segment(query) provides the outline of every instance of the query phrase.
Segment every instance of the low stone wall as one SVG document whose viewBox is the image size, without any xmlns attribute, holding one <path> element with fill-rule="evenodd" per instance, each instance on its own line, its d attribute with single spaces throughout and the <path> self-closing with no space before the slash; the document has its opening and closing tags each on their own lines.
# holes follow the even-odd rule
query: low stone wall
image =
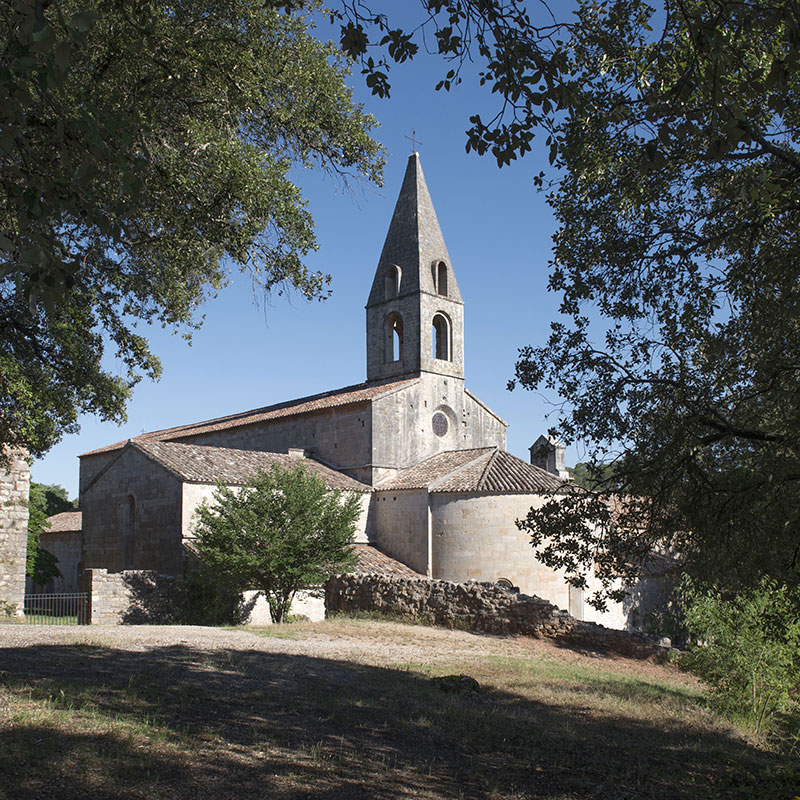
<svg viewBox="0 0 800 800">
<path fill-rule="evenodd" d="M 181 599 L 181 581 L 172 576 L 164 575 L 151 571 L 135 570 L 111 573 L 104 569 L 90 569 L 83 572 L 79 581 L 79 591 L 88 593 L 89 605 L 88 620 L 90 624 L 175 624 L 179 622 L 182 608 Z"/>
<path fill-rule="evenodd" d="M 184 580 L 168 575 L 146 570 L 131 570 L 119 572 L 109 572 L 104 569 L 87 569 L 79 578 L 79 591 L 87 593 L 89 602 L 86 624 L 215 624 L 213 620 L 192 612 Z M 268 604 L 255 592 L 245 592 L 243 601 L 236 605 L 234 622 L 259 626 L 272 624 Z M 324 619 L 325 614 L 323 600 L 306 592 L 300 592 L 291 606 L 291 614 L 306 616 L 314 621 Z"/>
<path fill-rule="evenodd" d="M 636 658 L 664 658 L 671 649 L 669 645 L 645 634 L 609 629 L 595 623 L 580 621 L 545 600 L 491 583 L 456 583 L 440 580 L 412 579 L 373 575 L 346 574 L 332 577 L 325 585 L 326 613 L 369 611 L 385 612 L 436 625 L 500 634 L 517 634 L 563 640 L 575 645 L 612 652 Z"/>
</svg>

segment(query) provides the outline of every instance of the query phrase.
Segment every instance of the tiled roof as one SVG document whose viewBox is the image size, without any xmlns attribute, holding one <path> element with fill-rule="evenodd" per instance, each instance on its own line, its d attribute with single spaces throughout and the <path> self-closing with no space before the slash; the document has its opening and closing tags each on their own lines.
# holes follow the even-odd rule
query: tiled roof
<svg viewBox="0 0 800 800">
<path fill-rule="evenodd" d="M 422 578 L 426 577 L 400 562 L 383 553 L 372 545 L 357 544 L 352 546 L 356 553 L 358 560 L 356 565 L 350 571 L 351 573 L 362 574 L 376 574 L 390 576 L 414 578 Z"/>
<path fill-rule="evenodd" d="M 49 533 L 81 531 L 82 527 L 82 511 L 66 511 L 48 517 L 47 520 L 50 524 L 50 527 L 43 530 L 45 534 Z"/>
<path fill-rule="evenodd" d="M 489 447 L 468 450 L 443 452 L 399 473 L 376 486 L 377 491 L 424 488 L 431 492 L 537 493 L 563 492 L 569 490 L 571 484 L 496 447 Z"/>
<path fill-rule="evenodd" d="M 378 484 L 376 488 L 382 489 L 405 489 L 428 488 L 431 484 L 445 476 L 471 463 L 484 454 L 494 452 L 495 446 L 482 448 L 442 452 L 398 473 Z"/>
<path fill-rule="evenodd" d="M 301 465 L 324 479 L 329 488 L 367 492 L 372 488 L 311 458 L 295 457 L 287 454 L 244 450 L 211 446 L 157 441 L 146 442 L 132 441 L 131 446 L 139 450 L 174 474 L 182 481 L 193 483 L 215 483 L 219 481 L 231 485 L 240 485 L 251 475 L 260 469 L 267 470 L 276 465 L 289 470 Z"/>
<path fill-rule="evenodd" d="M 415 382 L 417 377 L 383 383 L 365 383 L 265 407 L 211 420 L 145 433 L 128 440 L 119 442 L 81 454 L 87 456 L 119 450 L 129 441 L 139 442 L 179 440 L 211 432 L 236 428 L 278 418 L 304 414 L 324 409 L 349 405 L 367 401 Z"/>
</svg>

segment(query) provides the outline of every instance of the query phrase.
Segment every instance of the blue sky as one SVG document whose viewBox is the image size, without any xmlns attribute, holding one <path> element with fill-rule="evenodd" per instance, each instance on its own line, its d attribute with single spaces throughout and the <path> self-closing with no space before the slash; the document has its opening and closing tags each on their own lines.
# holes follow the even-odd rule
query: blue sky
<svg viewBox="0 0 800 800">
<path fill-rule="evenodd" d="M 509 423 L 507 450 L 527 460 L 527 448 L 553 421 L 546 418 L 557 398 L 505 387 L 512 375 L 518 346 L 545 343 L 551 320 L 557 315 L 558 297 L 546 290 L 553 220 L 542 193 L 536 191 L 532 177 L 548 164 L 543 140 L 535 139 L 533 153 L 500 171 L 493 158 L 464 152 L 469 115 L 492 116 L 496 99 L 470 79 L 448 94 L 432 88 L 447 69 L 437 58 L 423 56 L 394 69 L 391 99 L 372 98 L 357 71 L 350 77 L 356 97 L 381 124 L 374 135 L 388 149 L 383 189 L 363 184 L 344 186 L 336 179 L 312 170 L 296 173 L 316 222 L 319 250 L 310 257 L 309 265 L 333 275 L 333 295 L 328 301 L 308 303 L 298 297 L 276 297 L 256 305 L 248 277 L 234 274 L 228 287 L 204 306 L 205 322 L 189 347 L 181 336 L 156 328 L 142 329 L 163 361 L 164 375 L 159 383 L 141 382 L 128 409 L 128 422 L 121 427 L 84 416 L 79 434 L 66 437 L 31 468 L 34 481 L 64 485 L 71 497 L 77 495 L 78 454 L 143 432 L 216 417 L 361 382 L 365 379 L 365 304 L 411 148 L 408 137 L 415 129 L 422 166 L 465 304 L 465 362 L 467 387 Z M 580 450 L 568 448 L 567 464 L 580 460 Z"/>
</svg>

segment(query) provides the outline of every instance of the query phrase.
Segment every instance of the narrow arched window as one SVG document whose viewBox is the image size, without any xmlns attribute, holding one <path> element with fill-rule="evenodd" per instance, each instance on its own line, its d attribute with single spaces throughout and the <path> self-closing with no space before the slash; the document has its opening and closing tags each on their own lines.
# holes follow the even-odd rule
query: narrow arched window
<svg viewBox="0 0 800 800">
<path fill-rule="evenodd" d="M 401 275 L 401 271 L 399 267 L 395 265 L 391 265 L 387 271 L 385 279 L 385 299 L 391 299 L 395 297 L 399 294 Z"/>
<path fill-rule="evenodd" d="M 124 510 L 123 531 L 123 570 L 132 569 L 134 565 L 134 535 L 136 519 L 136 501 L 133 495 L 128 495 L 126 506 Z"/>
<path fill-rule="evenodd" d="M 433 346 L 432 350 L 434 358 L 442 360 L 451 360 L 450 331 L 450 326 L 449 321 L 444 314 L 439 313 L 434 316 L 432 323 L 432 334 Z"/>
<path fill-rule="evenodd" d="M 403 322 L 402 317 L 398 312 L 393 312 L 386 317 L 386 337 L 385 362 L 393 362 L 402 360 L 403 354 Z"/>
<path fill-rule="evenodd" d="M 439 295 L 446 296 L 448 295 L 448 290 L 447 265 L 442 261 L 440 261 L 437 266 L 437 292 Z"/>
</svg>

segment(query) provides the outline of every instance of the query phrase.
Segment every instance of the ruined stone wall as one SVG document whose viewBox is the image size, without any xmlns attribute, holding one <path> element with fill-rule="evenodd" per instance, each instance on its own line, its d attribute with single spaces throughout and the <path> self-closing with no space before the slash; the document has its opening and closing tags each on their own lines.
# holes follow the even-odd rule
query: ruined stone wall
<svg viewBox="0 0 800 800">
<path fill-rule="evenodd" d="M 437 625 L 500 634 L 516 634 L 566 640 L 576 645 L 642 658 L 653 656 L 665 657 L 670 648 L 667 643 L 643 634 L 606 628 L 596 623 L 579 621 L 542 598 L 523 594 L 492 583 L 452 583 L 448 581 L 400 578 L 384 576 L 347 574 L 332 577 L 325 585 L 326 613 L 370 611 L 383 612 Z"/>
<path fill-rule="evenodd" d="M 13 614 L 21 611 L 24 599 L 27 544 L 28 504 L 30 481 L 30 469 L 23 451 L 16 449 L 6 452 L 9 462 L 7 467 L 0 466 L 0 613 L 8 612 Z"/>
</svg>

